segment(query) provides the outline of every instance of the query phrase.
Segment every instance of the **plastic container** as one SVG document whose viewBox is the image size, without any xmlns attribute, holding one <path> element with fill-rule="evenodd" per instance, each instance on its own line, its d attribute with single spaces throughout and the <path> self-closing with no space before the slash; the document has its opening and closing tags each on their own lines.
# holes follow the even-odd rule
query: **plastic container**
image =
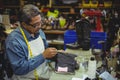
<svg viewBox="0 0 120 80">
<path fill-rule="evenodd" d="M 106 42 L 107 36 L 106 32 L 91 32 L 90 37 L 90 44 L 91 48 L 100 49 L 102 49 L 102 44 L 99 43 L 99 41 L 103 41 Z"/>
<path fill-rule="evenodd" d="M 67 30 L 64 34 L 64 49 L 66 49 L 66 44 L 73 43 L 75 43 L 77 40 L 77 36 L 76 31 L 72 30 Z"/>
<path fill-rule="evenodd" d="M 90 7 L 93 8 L 97 8 L 98 6 L 98 1 L 96 0 L 91 0 L 90 3 Z"/>
<path fill-rule="evenodd" d="M 100 32 L 92 31 L 90 35 L 90 36 L 94 38 L 95 37 L 99 37 L 106 38 L 107 36 L 106 32 Z"/>
<path fill-rule="evenodd" d="M 90 1 L 86 2 L 85 0 L 82 0 L 82 7 L 86 8 L 90 8 Z"/>
<path fill-rule="evenodd" d="M 104 7 L 107 7 L 105 8 L 110 7 L 112 6 L 112 1 L 104 1 Z"/>
</svg>

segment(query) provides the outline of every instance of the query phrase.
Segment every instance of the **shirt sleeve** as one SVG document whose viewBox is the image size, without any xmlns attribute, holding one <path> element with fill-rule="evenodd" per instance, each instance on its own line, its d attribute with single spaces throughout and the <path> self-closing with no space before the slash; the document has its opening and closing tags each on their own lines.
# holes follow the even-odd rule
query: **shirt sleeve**
<svg viewBox="0 0 120 80">
<path fill-rule="evenodd" d="M 25 44 L 18 42 L 20 41 L 12 40 L 14 41 L 9 40 L 11 41 L 7 42 L 6 47 L 6 53 L 8 57 L 9 61 L 10 59 L 11 66 L 13 70 L 13 72 L 17 75 L 22 75 L 26 74 L 31 71 L 33 70 L 42 64 L 45 60 L 42 54 L 39 55 L 30 59 L 28 59 L 28 50 L 26 50 L 27 48 L 27 45 L 25 49 L 25 45 L 24 47 L 22 46 L 26 44 L 24 43 Z"/>
</svg>

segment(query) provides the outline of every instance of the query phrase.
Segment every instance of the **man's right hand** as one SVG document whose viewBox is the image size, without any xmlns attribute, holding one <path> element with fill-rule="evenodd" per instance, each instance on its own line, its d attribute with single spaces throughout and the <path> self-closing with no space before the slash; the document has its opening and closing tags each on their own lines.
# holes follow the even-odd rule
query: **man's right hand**
<svg viewBox="0 0 120 80">
<path fill-rule="evenodd" d="M 51 58 L 53 57 L 57 54 L 57 50 L 58 49 L 54 48 L 50 47 L 52 48 L 47 48 L 43 53 L 44 58 Z"/>
</svg>

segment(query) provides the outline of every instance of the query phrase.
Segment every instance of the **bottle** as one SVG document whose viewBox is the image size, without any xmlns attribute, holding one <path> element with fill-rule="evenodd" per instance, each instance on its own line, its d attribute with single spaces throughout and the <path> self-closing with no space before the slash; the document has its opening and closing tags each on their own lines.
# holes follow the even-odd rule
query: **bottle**
<svg viewBox="0 0 120 80">
<path fill-rule="evenodd" d="M 91 57 L 88 63 L 88 74 L 89 78 L 94 79 L 96 78 L 96 61 L 94 57 Z"/>
</svg>

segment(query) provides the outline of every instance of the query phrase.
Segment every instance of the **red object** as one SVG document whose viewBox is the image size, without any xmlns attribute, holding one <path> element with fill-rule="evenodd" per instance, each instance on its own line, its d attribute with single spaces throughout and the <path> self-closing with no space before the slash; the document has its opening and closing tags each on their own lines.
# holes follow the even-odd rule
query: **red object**
<svg viewBox="0 0 120 80">
<path fill-rule="evenodd" d="M 49 11 L 49 8 L 43 8 L 41 11 L 41 12 L 46 13 Z"/>
<path fill-rule="evenodd" d="M 83 12 L 85 13 L 84 14 L 88 16 L 96 16 L 97 18 L 97 22 L 96 20 L 97 24 L 96 27 L 96 31 L 101 32 L 103 32 L 103 28 L 102 28 L 100 16 L 101 18 L 102 14 L 100 10 L 95 11 L 93 10 L 87 10 Z"/>
</svg>

